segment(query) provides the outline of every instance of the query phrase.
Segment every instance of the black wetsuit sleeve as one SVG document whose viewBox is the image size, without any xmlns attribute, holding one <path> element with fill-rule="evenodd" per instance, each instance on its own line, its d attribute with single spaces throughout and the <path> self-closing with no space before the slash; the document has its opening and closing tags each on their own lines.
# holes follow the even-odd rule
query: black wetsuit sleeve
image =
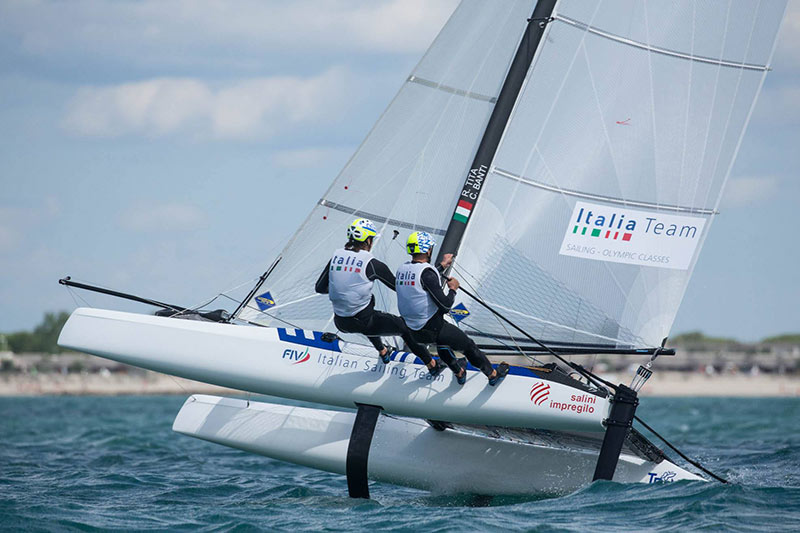
<svg viewBox="0 0 800 533">
<path fill-rule="evenodd" d="M 440 285 L 440 276 L 435 271 L 426 268 L 421 275 L 420 281 L 423 289 L 428 292 L 441 311 L 445 312 L 449 312 L 451 307 L 454 303 L 456 292 L 450 289 L 446 296 Z"/>
<path fill-rule="evenodd" d="M 367 278 L 371 281 L 379 280 L 380 281 L 389 288 L 394 291 L 396 290 L 395 281 L 395 276 L 388 267 L 382 262 L 373 258 L 367 265 L 365 271 Z"/>
<path fill-rule="evenodd" d="M 316 282 L 315 287 L 315 291 L 321 294 L 325 294 L 329 293 L 329 274 L 331 262 L 330 264 L 330 260 Z"/>
</svg>

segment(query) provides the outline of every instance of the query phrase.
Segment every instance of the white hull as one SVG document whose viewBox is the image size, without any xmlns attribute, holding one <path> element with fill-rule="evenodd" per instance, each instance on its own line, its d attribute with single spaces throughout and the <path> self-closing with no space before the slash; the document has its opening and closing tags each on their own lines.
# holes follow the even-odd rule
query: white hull
<svg viewBox="0 0 800 533">
<path fill-rule="evenodd" d="M 61 346 L 156 371 L 234 389 L 343 407 L 354 407 L 356 403 L 379 405 L 385 412 L 398 415 L 468 424 L 602 433 L 605 429 L 602 423 L 610 408 L 608 399 L 589 394 L 577 388 L 556 382 L 522 367 L 512 367 L 512 373 L 498 387 L 488 387 L 486 377 L 472 369 L 464 386 L 458 386 L 450 370 L 431 380 L 425 367 L 411 354 L 402 353 L 386 366 L 380 363 L 373 349 L 338 341 L 326 343 L 314 332 L 222 324 L 84 308 L 75 310 L 62 330 L 59 340 Z"/>
<path fill-rule="evenodd" d="M 456 430 L 437 431 L 423 421 L 381 415 L 378 420 L 369 454 L 368 477 L 372 480 L 444 493 L 507 494 L 559 494 L 573 491 L 591 482 L 597 458 L 597 449 L 578 437 L 563 436 L 567 443 L 551 433 L 535 444 L 521 442 L 520 438 L 498 438 Z M 356 413 L 313 409 L 209 396 L 196 395 L 188 398 L 175 420 L 173 428 L 176 432 L 276 459 L 345 475 L 347 448 Z M 703 479 L 665 460 L 654 462 L 625 450 L 620 458 L 613 481 L 631 483 Z"/>
</svg>

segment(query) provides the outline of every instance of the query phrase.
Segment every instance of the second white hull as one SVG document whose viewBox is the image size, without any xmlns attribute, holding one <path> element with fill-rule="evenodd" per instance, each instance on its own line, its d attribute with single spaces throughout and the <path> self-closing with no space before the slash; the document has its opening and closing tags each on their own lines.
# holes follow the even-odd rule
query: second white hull
<svg viewBox="0 0 800 533">
<path fill-rule="evenodd" d="M 452 429 L 438 431 L 422 420 L 380 415 L 369 452 L 368 477 L 372 480 L 444 493 L 468 493 L 490 495 L 560 494 L 573 491 L 591 482 L 597 458 L 596 440 L 566 435 L 559 436 L 546 432 L 538 437 L 533 433 L 502 436 Z M 187 400 L 175 420 L 173 430 L 183 434 L 277 459 L 330 472 L 345 474 L 347 450 L 356 413 L 305 408 L 208 396 L 194 395 Z M 664 459 L 652 461 L 626 450 L 621 456 L 613 481 L 632 483 L 703 479 Z"/>
</svg>

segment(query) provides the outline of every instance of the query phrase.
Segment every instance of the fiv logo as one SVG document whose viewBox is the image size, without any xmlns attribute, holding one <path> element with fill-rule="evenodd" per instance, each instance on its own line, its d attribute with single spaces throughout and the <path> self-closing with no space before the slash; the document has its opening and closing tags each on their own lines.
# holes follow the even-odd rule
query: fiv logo
<svg viewBox="0 0 800 533">
<path fill-rule="evenodd" d="M 310 353 L 308 348 L 306 348 L 305 351 L 289 349 L 286 349 L 283 353 L 282 358 L 287 360 L 294 361 L 292 365 L 307 362 L 310 358 Z"/>
</svg>

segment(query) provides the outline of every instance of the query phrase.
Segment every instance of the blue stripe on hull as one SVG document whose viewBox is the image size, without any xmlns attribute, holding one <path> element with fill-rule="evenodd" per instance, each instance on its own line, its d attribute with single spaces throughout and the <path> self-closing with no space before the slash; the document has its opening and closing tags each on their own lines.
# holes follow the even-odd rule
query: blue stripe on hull
<svg viewBox="0 0 800 533">
<path fill-rule="evenodd" d="M 286 342 L 338 352 L 341 352 L 339 340 L 335 340 L 331 342 L 326 342 L 322 340 L 323 332 L 301 330 L 297 329 L 277 328 L 279 339 Z M 423 361 L 410 352 L 396 352 L 391 356 L 391 360 L 408 364 L 424 365 Z M 509 374 L 512 375 L 542 379 L 544 378 L 529 368 L 520 366 L 510 366 Z M 468 363 L 467 370 L 472 371 L 480 371 L 475 367 Z"/>
<path fill-rule="evenodd" d="M 279 339 L 286 342 L 338 352 L 341 352 L 339 341 L 334 339 L 332 342 L 327 342 L 322 339 L 323 332 L 311 331 L 307 331 L 299 329 L 290 330 L 286 328 L 277 328 Z"/>
</svg>

